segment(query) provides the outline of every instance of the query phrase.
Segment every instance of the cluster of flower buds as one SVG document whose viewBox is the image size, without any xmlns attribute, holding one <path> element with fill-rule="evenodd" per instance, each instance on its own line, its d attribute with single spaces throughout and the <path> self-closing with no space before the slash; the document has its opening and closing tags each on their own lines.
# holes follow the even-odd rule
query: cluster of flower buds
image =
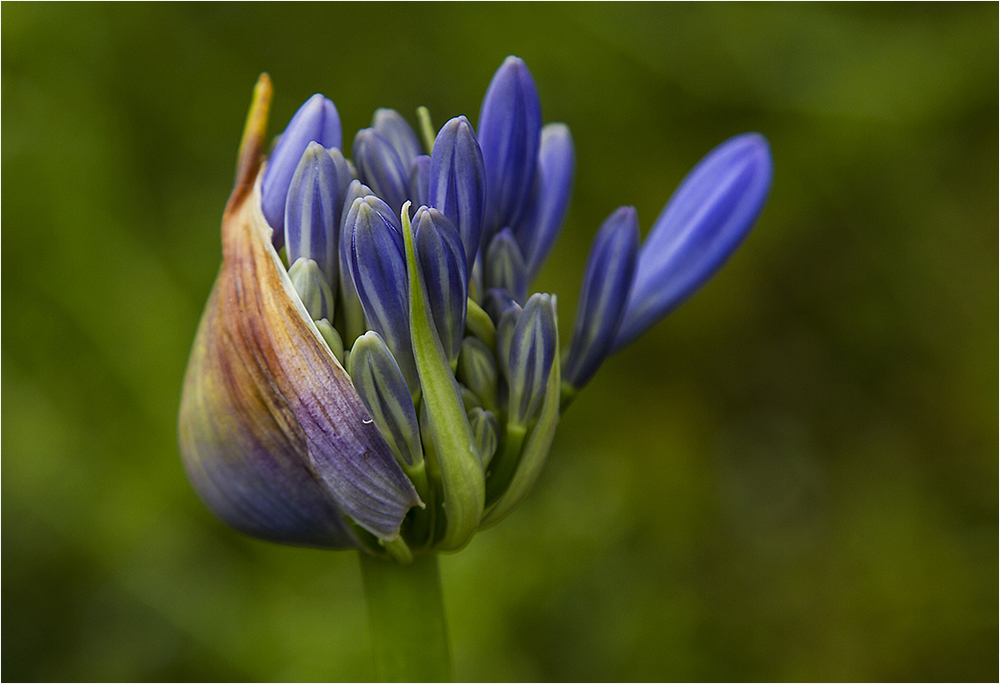
<svg viewBox="0 0 1000 684">
<path fill-rule="evenodd" d="M 574 143 L 566 124 L 543 124 L 536 85 L 523 60 L 510 56 L 495 74 L 482 104 L 477 131 L 465 116 L 454 117 L 435 133 L 426 110 L 419 111 L 421 136 L 393 109 L 376 110 L 371 127 L 356 133 L 349 161 L 342 152 L 340 119 L 333 103 L 317 93 L 297 111 L 259 172 L 271 88 L 265 74 L 259 82 L 244 135 L 236 186 L 223 219 L 223 265 L 202 319 L 185 380 L 179 428 L 182 455 L 190 480 L 208 507 L 231 526 L 254 536 L 286 543 L 333 548 L 357 548 L 401 562 L 428 550 L 454 551 L 464 547 L 479 528 L 499 522 L 527 495 L 546 460 L 560 415 L 609 354 L 621 349 L 694 293 L 724 262 L 751 229 L 769 194 L 772 168 L 767 142 L 757 134 L 740 135 L 715 148 L 683 181 L 641 244 L 636 209 L 622 206 L 607 218 L 596 236 L 584 278 L 572 339 L 564 353 L 560 349 L 555 295 L 528 292 L 559 233 L 569 205 L 575 165 Z"/>
</svg>

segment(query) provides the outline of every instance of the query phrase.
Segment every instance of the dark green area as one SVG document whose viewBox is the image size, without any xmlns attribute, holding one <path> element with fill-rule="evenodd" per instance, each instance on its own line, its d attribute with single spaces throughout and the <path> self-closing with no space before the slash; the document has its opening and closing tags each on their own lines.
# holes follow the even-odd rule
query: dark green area
<svg viewBox="0 0 1000 684">
<path fill-rule="evenodd" d="M 559 294 L 562 334 L 568 338 L 588 246 L 601 220 L 620 204 L 635 204 L 645 231 L 686 171 L 715 144 L 734 134 L 757 129 L 771 140 L 776 167 L 773 194 L 757 229 L 722 273 L 681 310 L 609 362 L 565 417 L 545 472 L 525 505 L 441 566 L 458 680 L 995 680 L 998 676 L 998 269 L 998 5 L 537 5 L 533 4 L 89 5 L 3 3 L 2 12 L 2 371 L 2 679 L 6 680 L 355 680 L 375 676 L 356 555 L 283 548 L 243 538 L 212 518 L 186 483 L 177 454 L 175 424 L 181 379 L 194 330 L 220 259 L 219 221 L 232 179 L 237 145 L 255 77 L 269 70 L 276 87 L 272 131 L 277 133 L 301 101 L 318 90 L 335 99 L 349 137 L 382 105 L 411 113 L 425 103 L 439 124 L 460 112 L 475 120 L 489 78 L 507 53 L 524 57 L 536 77 L 546 121 L 565 120 L 573 130 L 579 155 L 575 198 L 563 236 L 537 286 Z"/>
</svg>

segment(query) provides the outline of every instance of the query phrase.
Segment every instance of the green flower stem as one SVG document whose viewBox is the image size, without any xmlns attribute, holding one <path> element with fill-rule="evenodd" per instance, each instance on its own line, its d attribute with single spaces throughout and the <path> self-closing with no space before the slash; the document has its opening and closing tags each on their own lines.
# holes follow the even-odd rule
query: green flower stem
<svg viewBox="0 0 1000 684">
<path fill-rule="evenodd" d="M 361 552 L 360 556 L 363 581 L 368 606 L 377 674 L 380 680 L 388 682 L 423 681 L 428 682 L 451 681 L 452 669 L 437 555 L 432 553 L 419 556 L 409 565 L 401 566 Z"/>
</svg>

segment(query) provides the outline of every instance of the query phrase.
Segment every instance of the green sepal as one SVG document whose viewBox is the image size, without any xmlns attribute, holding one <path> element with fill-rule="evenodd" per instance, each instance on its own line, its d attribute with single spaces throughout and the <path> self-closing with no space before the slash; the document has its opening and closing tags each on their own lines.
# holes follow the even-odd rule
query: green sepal
<svg viewBox="0 0 1000 684">
<path fill-rule="evenodd" d="M 464 408 L 460 389 L 438 336 L 430 311 L 426 287 L 418 268 L 408 210 L 411 203 L 405 202 L 401 212 L 401 219 L 409 280 L 410 328 L 413 352 L 422 390 L 422 401 L 427 410 L 428 424 L 443 485 L 443 504 L 446 515 L 446 530 L 438 548 L 442 550 L 458 550 L 466 546 L 477 529 L 485 504 L 485 476 L 479 458 L 478 447 Z"/>
</svg>

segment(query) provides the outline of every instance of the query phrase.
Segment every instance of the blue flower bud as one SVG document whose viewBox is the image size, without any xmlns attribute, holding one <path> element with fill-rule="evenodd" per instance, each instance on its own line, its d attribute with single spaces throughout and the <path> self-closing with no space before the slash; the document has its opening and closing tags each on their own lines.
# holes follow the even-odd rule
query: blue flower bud
<svg viewBox="0 0 1000 684">
<path fill-rule="evenodd" d="M 457 370 L 457 376 L 462 383 L 476 395 L 480 404 L 491 411 L 496 411 L 498 403 L 498 372 L 496 360 L 490 348 L 482 341 L 474 337 L 466 337 L 462 344 Z"/>
<path fill-rule="evenodd" d="M 488 290 L 484 304 L 484 308 L 496 322 L 495 344 L 497 359 L 504 376 L 510 378 L 508 364 L 511 342 L 516 325 L 522 310 L 520 306 L 505 290 Z"/>
<path fill-rule="evenodd" d="M 556 350 L 556 325 L 551 295 L 536 293 L 529 300 L 521 313 L 511 339 L 508 364 L 509 372 L 509 423 L 526 428 L 536 415 L 543 399 Z"/>
<path fill-rule="evenodd" d="M 337 171 L 339 206 L 342 206 L 341 214 L 337 216 L 338 228 L 342 225 L 343 215 L 343 203 L 349 187 L 355 176 L 354 171 L 349 161 L 344 158 L 342 151 L 338 148 L 330 148 L 326 150 L 334 162 Z"/>
<path fill-rule="evenodd" d="M 625 346 L 687 299 L 719 269 L 747 235 L 763 208 L 770 190 L 772 175 L 772 162 L 767 141 L 760 134 L 744 134 L 724 142 L 707 155 L 685 178 L 661 213 L 640 251 L 634 282 L 625 314 L 612 351 Z"/>
<path fill-rule="evenodd" d="M 572 343 L 562 371 L 564 380 L 578 390 L 586 385 L 611 350 L 624 314 L 635 271 L 639 239 L 638 219 L 634 207 L 621 207 L 605 220 L 593 244 L 583 282 Z"/>
<path fill-rule="evenodd" d="M 483 309 L 496 324 L 499 324 L 502 315 L 510 308 L 516 308 L 519 312 L 521 308 L 509 292 L 503 289 L 492 289 L 487 291 L 483 299 Z"/>
<path fill-rule="evenodd" d="M 350 355 L 349 371 L 356 390 L 376 426 L 404 470 L 423 463 L 423 452 L 420 439 L 419 424 L 410 391 L 397 363 L 382 337 L 376 331 L 370 331 L 357 339 Z"/>
<path fill-rule="evenodd" d="M 274 231 L 275 249 L 280 249 L 284 235 L 284 214 L 287 194 L 294 174 L 301 158 L 309 143 L 315 140 L 325 148 L 339 148 L 341 144 L 341 126 L 339 116 L 333 102 L 319 94 L 315 94 L 303 104 L 293 117 L 279 139 L 268 161 L 261 184 L 261 208 L 265 218 Z"/>
<path fill-rule="evenodd" d="M 573 141 L 568 127 L 560 122 L 543 126 L 538 161 L 537 194 L 531 220 L 518 229 L 516 236 L 525 259 L 529 282 L 534 279 L 547 257 L 561 230 L 569 206 L 575 169 L 575 154 Z"/>
<path fill-rule="evenodd" d="M 337 244 L 341 211 L 338 171 L 334 158 L 318 143 L 311 142 L 303 154 L 292 180 L 287 197 L 285 212 L 285 243 L 289 263 L 294 263 L 301 258 L 311 259 L 318 263 L 328 283 L 337 284 Z"/>
<path fill-rule="evenodd" d="M 345 321 L 346 342 L 350 344 L 367 330 L 364 314 L 354 283 L 352 271 L 352 229 L 346 226 L 350 211 L 356 199 L 374 194 L 369 187 L 356 180 L 351 180 L 345 196 L 340 224 L 339 257 L 340 296 L 343 306 L 342 311 Z"/>
<path fill-rule="evenodd" d="M 395 110 L 388 108 L 379 108 L 373 113 L 372 128 L 385 138 L 393 148 L 401 162 L 408 167 L 416 157 L 422 153 L 421 145 L 415 132 L 406 119 Z"/>
<path fill-rule="evenodd" d="M 446 123 L 435 139 L 431 159 L 427 204 L 440 210 L 455 224 L 461 236 L 465 249 L 467 270 L 471 272 L 478 251 L 480 247 L 485 209 L 486 179 L 482 152 L 474 130 L 465 116 L 459 116 Z"/>
<path fill-rule="evenodd" d="M 340 234 L 345 236 L 345 241 L 341 241 L 341 253 L 347 255 L 349 263 L 350 245 L 349 237 L 351 233 L 347 230 L 346 225 L 348 217 L 356 199 L 375 195 L 374 191 L 368 186 L 355 178 L 349 184 L 345 195 L 340 223 Z"/>
<path fill-rule="evenodd" d="M 330 287 L 316 261 L 306 258 L 298 258 L 288 270 L 288 275 L 306 310 L 314 321 L 324 319 L 332 319 L 334 310 L 334 298 Z"/>
<path fill-rule="evenodd" d="M 409 192 L 409 196 L 415 206 L 433 206 L 429 201 L 429 184 L 431 164 L 431 157 L 427 155 L 418 155 L 413 160 L 410 167 L 408 186 Z"/>
<path fill-rule="evenodd" d="M 383 201 L 373 195 L 355 200 L 344 227 L 351 231 L 351 273 L 369 328 L 382 336 L 400 367 L 408 386 L 414 391 L 419 387 L 410 340 L 407 269 L 401 229 L 391 210 Z"/>
<path fill-rule="evenodd" d="M 465 328 L 467 293 L 468 285 L 464 249 L 458 231 L 445 215 L 436 209 L 421 207 L 415 214 L 412 224 L 416 257 L 425 285 L 432 318 L 442 347 L 449 362 L 453 362 L 459 353 Z"/>
<path fill-rule="evenodd" d="M 527 294 L 528 282 L 527 270 L 523 256 L 512 231 L 508 228 L 504 228 L 493 237 L 485 254 L 484 271 L 485 285 L 487 289 L 503 289 L 510 293 L 517 302 L 523 302 Z"/>
<path fill-rule="evenodd" d="M 483 101 L 479 119 L 478 131 L 487 181 L 485 229 L 488 236 L 505 227 L 516 225 L 527 207 L 535 177 L 540 140 L 541 120 L 540 102 L 534 81 L 525 63 L 520 58 L 509 56 L 493 77 Z"/>
<path fill-rule="evenodd" d="M 476 407 L 469 411 L 469 420 L 479 453 L 480 459 L 484 468 L 488 466 L 497 448 L 499 425 L 497 418 L 491 411 Z"/>
<path fill-rule="evenodd" d="M 407 200 L 409 175 L 409 162 L 404 163 L 399 157 L 391 142 L 372 128 L 358 130 L 353 147 L 353 158 L 357 168 L 360 180 L 372 188 L 376 195 L 385 201 L 397 216 L 403 203 Z"/>
</svg>

